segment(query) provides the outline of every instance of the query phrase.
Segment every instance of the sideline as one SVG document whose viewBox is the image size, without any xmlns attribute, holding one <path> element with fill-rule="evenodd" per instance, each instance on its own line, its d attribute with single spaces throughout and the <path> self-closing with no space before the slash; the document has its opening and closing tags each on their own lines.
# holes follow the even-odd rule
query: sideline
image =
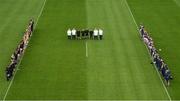
<svg viewBox="0 0 180 101">
<path fill-rule="evenodd" d="M 157 73 L 162 83 L 162 84 L 170 101 L 172 101 L 170 95 L 156 67 L 155 67 Z M 127 2 L 127 0 L 124 0 L 135 24 L 136 25 L 137 29 L 138 30 L 138 26 L 136 21 L 132 13 L 132 12 Z M 148 50 L 147 47 L 146 48 Z M 139 31 L 138 31 L 139 32 Z M 148 52 L 149 53 L 149 52 Z M 150 55 L 150 54 L 149 54 Z M 155 65 L 154 66 L 155 66 Z"/>
<path fill-rule="evenodd" d="M 16 74 L 19 68 L 19 64 L 20 65 L 25 52 L 25 50 L 18 65 L 13 77 L 7 89 L 2 101 L 5 101 L 8 93 L 14 80 Z M 37 20 L 35 24 L 35 28 L 33 29 L 35 29 L 38 23 L 38 21 L 40 17 L 41 16 L 45 6 L 47 0 L 44 0 L 44 2 L 40 12 L 38 16 Z"/>
</svg>

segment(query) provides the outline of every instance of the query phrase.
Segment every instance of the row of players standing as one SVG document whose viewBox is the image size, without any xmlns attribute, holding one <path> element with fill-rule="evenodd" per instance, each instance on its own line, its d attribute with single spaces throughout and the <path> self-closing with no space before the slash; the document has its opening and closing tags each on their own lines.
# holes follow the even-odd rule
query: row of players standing
<svg viewBox="0 0 180 101">
<path fill-rule="evenodd" d="M 31 19 L 25 32 L 23 37 L 15 51 L 11 56 L 11 60 L 10 63 L 6 68 L 6 78 L 8 82 L 11 78 L 12 78 L 15 71 L 16 67 L 17 66 L 20 59 L 24 51 L 25 50 L 28 43 L 29 39 L 30 38 L 33 31 L 34 23 L 33 19 Z"/>
<path fill-rule="evenodd" d="M 103 38 L 103 30 L 101 29 L 96 29 L 96 28 L 93 30 L 84 29 L 86 30 L 82 29 L 84 30 L 76 30 L 74 27 L 72 30 L 70 29 L 67 30 L 67 35 L 68 39 L 89 39 L 102 40 Z"/>
<path fill-rule="evenodd" d="M 163 60 L 158 53 L 157 49 L 155 48 L 153 40 L 149 35 L 147 31 L 145 30 L 144 26 L 140 25 L 140 29 L 141 37 L 145 43 L 148 48 L 150 53 L 153 60 L 152 64 L 156 64 L 155 65 L 166 81 L 166 82 L 169 87 L 170 83 L 170 80 L 173 79 L 170 71 L 167 65 Z M 161 51 L 161 49 L 158 50 Z"/>
</svg>

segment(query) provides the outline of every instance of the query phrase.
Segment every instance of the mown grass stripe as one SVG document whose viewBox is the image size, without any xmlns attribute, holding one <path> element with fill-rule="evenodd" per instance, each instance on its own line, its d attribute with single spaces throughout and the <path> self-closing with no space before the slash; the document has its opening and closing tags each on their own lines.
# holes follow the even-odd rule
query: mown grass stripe
<svg viewBox="0 0 180 101">
<path fill-rule="evenodd" d="M 161 76 L 160 75 L 155 65 L 154 66 L 157 72 L 158 77 L 159 75 L 159 79 L 160 79 L 163 86 L 170 101 L 171 101 L 171 98 L 169 93 L 163 81 Z M 130 13 L 135 24 L 137 28 L 138 31 L 139 28 L 133 14 L 126 0 L 124 0 Z M 148 52 L 148 48 L 146 46 L 146 48 Z M 149 55 L 151 58 L 150 54 Z"/>
<path fill-rule="evenodd" d="M 3 101 L 5 101 L 9 91 L 12 85 L 17 72 L 19 69 L 19 65 L 20 65 L 22 60 L 25 53 L 25 50 L 18 65 L 16 70 L 15 71 L 14 75 L 11 81 L 10 82 L 10 83 L 7 89 L 3 98 Z M 46 3 L 46 0 L 44 0 L 44 3 L 39 14 L 37 19 L 35 23 L 34 29 L 36 29 L 37 24 L 40 17 L 43 11 L 44 7 Z M 32 33 L 32 35 L 33 35 L 33 34 Z"/>
<path fill-rule="evenodd" d="M 88 45 L 87 41 L 85 42 L 86 48 L 86 57 L 88 57 Z"/>
</svg>

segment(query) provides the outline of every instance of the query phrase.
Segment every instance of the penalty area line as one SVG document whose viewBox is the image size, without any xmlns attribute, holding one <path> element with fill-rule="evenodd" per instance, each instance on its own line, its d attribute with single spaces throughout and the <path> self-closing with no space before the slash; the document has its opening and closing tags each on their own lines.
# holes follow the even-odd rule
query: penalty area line
<svg viewBox="0 0 180 101">
<path fill-rule="evenodd" d="M 171 97 L 159 73 L 158 72 L 157 68 L 155 67 L 156 71 L 158 75 L 160 80 L 161 80 L 161 82 L 170 101 L 172 101 Z M 138 25 L 136 21 L 133 14 L 127 2 L 127 0 L 124 0 L 126 5 L 127 6 L 128 10 L 137 28 L 137 30 L 138 30 Z M 148 50 L 146 45 L 146 49 Z M 138 31 L 139 32 L 139 31 Z M 148 52 L 149 53 L 149 52 Z M 150 54 L 149 54 L 150 55 Z M 151 56 L 150 57 L 151 57 Z M 152 59 L 152 58 L 151 58 Z M 155 66 L 155 65 L 154 66 Z"/>
<path fill-rule="evenodd" d="M 16 70 L 12 79 L 10 82 L 10 84 L 9 84 L 4 96 L 2 101 L 5 101 L 9 91 L 14 80 L 16 74 L 19 69 L 19 65 L 20 65 L 25 52 L 24 52 L 19 63 L 17 67 L 17 70 Z M 44 2 L 41 9 L 39 14 L 37 18 L 37 20 L 35 24 L 35 28 L 34 29 L 36 28 L 38 21 L 40 17 L 41 16 L 45 6 L 47 0 L 44 0 Z"/>
</svg>

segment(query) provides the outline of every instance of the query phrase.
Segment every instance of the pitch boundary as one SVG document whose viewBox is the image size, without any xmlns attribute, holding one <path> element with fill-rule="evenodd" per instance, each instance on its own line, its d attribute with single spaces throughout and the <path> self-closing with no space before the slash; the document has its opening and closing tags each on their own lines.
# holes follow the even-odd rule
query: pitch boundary
<svg viewBox="0 0 180 101">
<path fill-rule="evenodd" d="M 11 81 L 10 84 L 9 84 L 5 94 L 2 101 L 5 101 L 9 91 L 13 82 L 18 69 L 19 69 L 19 66 L 18 66 Z M 47 0 L 44 0 L 43 6 L 42 7 L 38 16 L 35 24 L 35 28 L 33 29 L 35 29 L 38 23 L 40 16 L 41 16 L 45 6 Z M 19 63 L 20 66 L 22 60 L 25 53 L 26 52 L 24 52 L 22 57 Z"/>
<path fill-rule="evenodd" d="M 16 71 L 15 72 L 15 73 L 7 89 L 2 101 L 6 101 L 5 100 L 10 89 L 13 82 L 18 69 L 19 69 L 19 66 L 18 66 Z M 35 28 L 36 28 L 38 21 L 40 17 L 41 16 L 45 6 L 47 0 L 44 0 L 44 2 L 40 12 L 37 18 L 37 20 L 35 24 Z M 129 6 L 127 2 L 127 0 L 124 0 L 132 17 L 132 19 L 133 19 L 135 24 L 138 30 L 138 26 L 135 19 Z M 164 88 L 167 94 L 170 101 L 171 101 L 171 98 L 167 90 L 167 89 L 164 84 L 162 79 L 157 70 L 156 68 L 156 70 L 157 72 L 161 81 Z M 86 57 L 88 57 L 88 45 L 86 41 Z M 21 59 L 19 64 L 21 64 L 21 61 L 23 60 Z M 124 101 L 122 100 L 115 100 L 118 101 Z M 22 58 L 23 58 L 24 54 L 23 54 Z M 48 101 L 50 100 L 45 100 Z M 52 100 L 55 101 L 57 100 Z M 99 100 L 102 101 L 104 100 Z M 105 99 L 104 101 L 106 101 Z M 131 101 L 130 99 L 129 101 Z M 153 101 L 155 101 L 154 99 Z"/>
<path fill-rule="evenodd" d="M 156 68 L 157 75 L 158 73 L 159 79 L 160 79 L 163 86 L 170 101 L 171 101 L 171 98 L 169 93 L 166 87 L 165 86 L 165 85 L 160 75 L 157 70 Z M 127 0 L 124 0 L 127 6 L 130 13 L 135 24 L 138 30 L 138 26 L 133 14 L 127 2 Z M 147 50 L 147 47 L 146 48 Z M 149 53 L 149 55 L 150 55 L 150 54 Z"/>
</svg>

